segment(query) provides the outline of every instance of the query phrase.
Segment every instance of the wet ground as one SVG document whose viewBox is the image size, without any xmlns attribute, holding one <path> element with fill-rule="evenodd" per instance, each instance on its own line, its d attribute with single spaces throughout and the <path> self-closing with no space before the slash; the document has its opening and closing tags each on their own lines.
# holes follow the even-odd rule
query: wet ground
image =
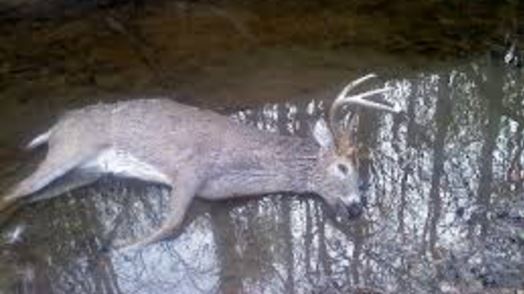
<svg viewBox="0 0 524 294">
<path fill-rule="evenodd" d="M 467 4 L 399 1 L 395 4 L 379 1 L 306 4 L 290 1 L 257 4 L 244 2 L 122 1 L 7 1 L 0 5 L 0 183 L 4 190 L 32 170 L 45 151 L 28 154 L 16 148 L 52 124 L 55 118 L 67 109 L 97 102 L 144 97 L 168 96 L 178 101 L 215 110 L 268 131 L 308 137 L 311 124 L 324 114 L 335 93 L 348 81 L 372 70 L 381 77 L 369 87 L 389 85 L 395 89 L 383 98 L 400 104 L 405 112 L 397 116 L 360 111 L 357 140 L 370 151 L 362 160 L 361 180 L 368 207 L 360 219 L 341 224 L 334 221 L 324 204 L 314 196 L 278 194 L 251 201 L 226 201 L 218 203 L 199 201 L 192 206 L 183 233 L 176 239 L 131 252 L 107 251 L 108 243 L 124 242 L 152 231 L 164 219 L 168 191 L 163 187 L 133 181 L 110 178 L 55 199 L 26 206 L 0 230 L 0 293 L 524 293 L 524 131 L 524 84 L 522 64 L 522 8 L 515 2 Z"/>
</svg>

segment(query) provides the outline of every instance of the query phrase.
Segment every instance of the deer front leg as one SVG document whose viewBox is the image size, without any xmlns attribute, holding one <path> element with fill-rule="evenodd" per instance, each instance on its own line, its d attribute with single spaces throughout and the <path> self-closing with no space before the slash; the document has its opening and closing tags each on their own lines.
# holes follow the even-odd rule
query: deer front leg
<svg viewBox="0 0 524 294">
<path fill-rule="evenodd" d="M 177 235 L 181 233 L 181 226 L 184 220 L 186 212 L 190 205 L 200 184 L 200 180 L 196 177 L 194 173 L 185 173 L 177 176 L 171 185 L 172 188 L 168 215 L 161 227 L 150 235 L 144 238 L 119 248 L 126 250 L 140 248 L 157 242 L 176 237 Z"/>
</svg>

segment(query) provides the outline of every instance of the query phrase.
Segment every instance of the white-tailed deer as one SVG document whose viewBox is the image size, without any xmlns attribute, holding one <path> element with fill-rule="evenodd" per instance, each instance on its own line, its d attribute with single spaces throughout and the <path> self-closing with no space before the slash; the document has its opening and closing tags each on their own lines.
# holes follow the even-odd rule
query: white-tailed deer
<svg viewBox="0 0 524 294">
<path fill-rule="evenodd" d="M 48 154 L 34 173 L 19 183 L 0 203 L 0 213 L 15 204 L 31 202 L 60 195 L 69 190 L 94 182 L 106 173 L 163 184 L 171 187 L 170 211 L 167 219 L 157 231 L 133 245 L 142 246 L 171 237 L 182 224 L 186 210 L 194 197 L 214 200 L 289 191 L 300 193 L 315 193 L 321 196 L 336 213 L 345 217 L 358 216 L 362 210 L 358 188 L 357 149 L 351 144 L 348 133 L 336 125 L 335 116 L 341 105 L 352 104 L 398 113 L 400 109 L 369 101 L 364 98 L 391 90 L 383 88 L 349 96 L 349 91 L 375 75 L 368 75 L 348 84 L 340 93 L 330 108 L 328 123 L 321 119 L 314 126 L 312 139 L 274 134 L 241 124 L 214 112 L 180 104 L 167 99 L 137 100 L 95 105 L 68 112 L 48 131 L 29 142 L 28 149 L 48 143 Z M 66 175 L 69 180 L 59 187 L 48 188 L 49 184 Z"/>
</svg>

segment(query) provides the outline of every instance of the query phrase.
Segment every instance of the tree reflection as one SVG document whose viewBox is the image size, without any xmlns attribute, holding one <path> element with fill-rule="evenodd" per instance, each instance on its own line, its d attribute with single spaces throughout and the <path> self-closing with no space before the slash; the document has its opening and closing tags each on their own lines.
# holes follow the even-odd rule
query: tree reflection
<svg viewBox="0 0 524 294">
<path fill-rule="evenodd" d="M 35 287 L 42 293 L 184 293 L 204 292 L 238 293 L 313 292 L 342 293 L 364 291 L 379 293 L 415 293 L 426 292 L 469 293 L 477 291 L 524 289 L 523 229 L 524 225 L 522 191 L 524 158 L 522 94 L 521 69 L 498 66 L 486 59 L 446 71 L 420 74 L 408 79 L 393 79 L 387 82 L 396 89 L 384 99 L 400 101 L 406 112 L 401 116 L 393 117 L 368 111 L 360 112 L 356 138 L 370 153 L 361 159 L 361 177 L 367 202 L 366 212 L 360 220 L 337 224 L 317 197 L 295 195 L 275 195 L 251 201 L 199 202 L 192 207 L 184 232 L 177 239 L 153 245 L 135 252 L 104 251 L 109 244 L 116 244 L 148 233 L 162 222 L 168 188 L 114 179 L 106 179 L 94 186 L 74 191 L 70 197 L 39 203 L 24 210 L 12 225 L 29 224 L 22 243 L 2 246 L 0 271 L 10 277 L 9 281 L 1 280 L 0 288 L 19 293 L 35 293 Z M 233 119 L 270 131 L 306 136 L 315 120 L 322 116 L 330 100 L 326 98 L 295 103 L 273 104 L 232 114 Z"/>
</svg>

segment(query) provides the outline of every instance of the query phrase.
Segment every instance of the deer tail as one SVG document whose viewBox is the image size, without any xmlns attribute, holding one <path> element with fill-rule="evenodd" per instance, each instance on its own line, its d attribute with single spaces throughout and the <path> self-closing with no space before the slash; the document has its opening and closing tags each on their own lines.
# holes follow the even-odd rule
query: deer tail
<svg viewBox="0 0 524 294">
<path fill-rule="evenodd" d="M 37 136 L 26 145 L 25 149 L 27 150 L 31 150 L 36 148 L 48 142 L 52 132 L 52 128 L 47 131 Z"/>
</svg>

